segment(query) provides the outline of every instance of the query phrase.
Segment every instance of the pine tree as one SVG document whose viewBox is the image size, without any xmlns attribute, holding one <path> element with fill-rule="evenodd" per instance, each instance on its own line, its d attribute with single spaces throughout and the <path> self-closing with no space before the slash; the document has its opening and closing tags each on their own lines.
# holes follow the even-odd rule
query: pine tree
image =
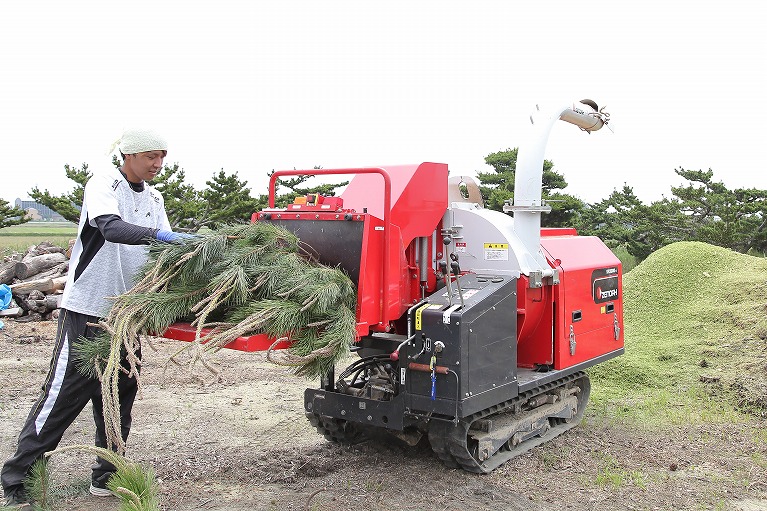
<svg viewBox="0 0 767 511">
<path fill-rule="evenodd" d="M 29 220 L 26 216 L 26 212 L 19 208 L 10 206 L 8 202 L 0 198 L 0 228 L 6 227 L 14 225 L 19 225 L 25 223 Z"/>
<path fill-rule="evenodd" d="M 56 196 L 52 195 L 48 190 L 41 191 L 38 187 L 34 187 L 29 193 L 30 197 L 39 203 L 48 207 L 62 216 L 67 220 L 74 223 L 78 223 L 80 215 L 80 208 L 83 202 L 84 190 L 85 185 L 90 178 L 92 174 L 88 169 L 88 165 L 83 163 L 80 169 L 67 165 L 63 166 L 67 177 L 75 182 L 77 186 L 69 193 Z"/>
<path fill-rule="evenodd" d="M 73 451 L 82 451 L 96 455 L 114 465 L 116 470 L 107 483 L 107 487 L 119 500 L 119 511 L 159 511 L 159 485 L 154 470 L 140 465 L 111 450 L 98 447 L 83 445 L 69 445 L 45 454 L 45 457 L 35 462 L 24 482 L 25 493 L 32 499 L 34 509 L 38 511 L 51 511 L 57 509 L 55 495 L 59 489 L 52 484 L 50 467 L 51 463 L 50 458 L 61 453 Z"/>
<path fill-rule="evenodd" d="M 200 213 L 201 224 L 214 229 L 237 220 L 248 221 L 253 213 L 264 205 L 259 200 L 252 197 L 246 181 L 240 181 L 236 172 L 228 176 L 222 169 L 219 173 L 214 175 L 212 179 L 206 182 L 208 187 L 200 193 L 205 209 Z"/>
</svg>

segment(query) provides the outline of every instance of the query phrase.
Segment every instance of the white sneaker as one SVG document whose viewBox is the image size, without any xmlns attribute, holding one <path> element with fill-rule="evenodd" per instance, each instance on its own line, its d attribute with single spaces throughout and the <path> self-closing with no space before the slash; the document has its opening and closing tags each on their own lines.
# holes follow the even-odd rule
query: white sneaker
<svg viewBox="0 0 767 511">
<path fill-rule="evenodd" d="M 90 494 L 100 497 L 105 497 L 114 496 L 113 492 L 106 488 L 102 488 L 94 486 L 92 482 L 89 489 Z"/>
</svg>

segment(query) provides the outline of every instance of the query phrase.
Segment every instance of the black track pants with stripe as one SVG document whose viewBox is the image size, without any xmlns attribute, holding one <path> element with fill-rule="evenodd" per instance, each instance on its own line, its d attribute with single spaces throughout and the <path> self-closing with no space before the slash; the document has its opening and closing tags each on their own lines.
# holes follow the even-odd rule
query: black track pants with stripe
<svg viewBox="0 0 767 511">
<path fill-rule="evenodd" d="M 50 368 L 42 389 L 42 394 L 33 406 L 19 436 L 17 451 L 3 466 L 1 476 L 2 485 L 6 496 L 22 491 L 24 479 L 34 462 L 57 447 L 67 429 L 78 416 L 88 402 L 92 403 L 95 426 L 95 446 L 107 447 L 100 383 L 97 379 L 88 378 L 80 374 L 75 367 L 73 345 L 79 337 L 93 338 L 101 330 L 88 324 L 97 322 L 99 318 L 60 309 L 56 342 Z M 123 439 L 127 440 L 131 424 L 131 411 L 137 391 L 136 378 L 125 378 L 123 373 L 119 381 L 121 432 Z M 92 481 L 102 488 L 110 476 L 115 470 L 115 466 L 98 457 L 92 468 Z"/>
</svg>

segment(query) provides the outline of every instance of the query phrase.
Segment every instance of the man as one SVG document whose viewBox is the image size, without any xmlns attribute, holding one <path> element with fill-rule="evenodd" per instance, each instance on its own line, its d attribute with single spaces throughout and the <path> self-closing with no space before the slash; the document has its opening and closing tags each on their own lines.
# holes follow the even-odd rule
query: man
<svg viewBox="0 0 767 511">
<path fill-rule="evenodd" d="M 80 375 L 75 367 L 72 346 L 79 337 L 93 338 L 100 330 L 92 325 L 107 315 L 111 303 L 108 298 L 123 294 L 133 286 L 137 271 L 147 260 L 147 244 L 154 239 L 170 242 L 189 236 L 171 230 L 161 194 L 147 184 L 161 171 L 167 151 L 167 143 L 155 132 L 133 129 L 125 132 L 119 142 L 123 167 L 102 172 L 95 172 L 86 185 L 77 239 L 72 251 L 67 282 L 62 300 L 54 351 L 50 368 L 42 389 L 42 394 L 33 406 L 20 434 L 16 454 L 3 465 L 1 477 L 7 506 L 31 509 L 23 484 L 31 466 L 47 452 L 56 449 L 64 433 L 88 402 L 92 402 L 96 430 L 95 446 L 107 447 L 100 381 Z M 123 439 L 127 439 L 131 424 L 131 411 L 137 390 L 137 381 L 122 375 L 119 384 L 121 427 Z M 98 496 L 112 495 L 105 484 L 116 468 L 98 457 L 92 471 L 91 493 Z"/>
</svg>

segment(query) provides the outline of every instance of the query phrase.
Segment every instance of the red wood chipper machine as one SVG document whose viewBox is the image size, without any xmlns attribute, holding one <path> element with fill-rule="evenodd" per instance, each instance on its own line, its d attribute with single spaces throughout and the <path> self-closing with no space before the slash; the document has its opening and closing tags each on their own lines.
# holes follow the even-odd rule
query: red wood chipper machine
<svg viewBox="0 0 767 511">
<path fill-rule="evenodd" d="M 618 259 L 597 237 L 579 236 L 573 228 L 541 229 L 541 214 L 551 209 L 541 197 L 544 151 L 551 128 L 559 119 L 590 133 L 606 125 L 610 117 L 589 100 L 533 113 L 530 140 L 519 148 L 513 201 L 501 212 L 484 209 L 478 187 L 470 177 L 448 176 L 448 166 L 438 163 L 369 168 L 277 171 L 270 179 L 270 208 L 254 213 L 252 221 L 277 223 L 293 232 L 316 252 L 321 263 L 342 268 L 357 285 L 357 339 L 353 348 L 359 358 L 343 370 L 330 371 L 316 387 L 305 390 L 305 412 L 310 422 L 329 440 L 344 443 L 385 436 L 413 445 L 425 438 L 445 465 L 485 474 L 515 456 L 574 427 L 583 415 L 590 393 L 590 381 L 584 369 L 623 353 L 622 268 Z M 276 179 L 295 175 L 340 175 L 352 178 L 338 198 L 311 194 L 284 208 L 275 208 Z M 267 349 L 274 341 L 261 335 L 239 339 L 229 347 L 250 351 Z M 195 332 L 174 325 L 165 336 L 188 340 Z"/>
</svg>

